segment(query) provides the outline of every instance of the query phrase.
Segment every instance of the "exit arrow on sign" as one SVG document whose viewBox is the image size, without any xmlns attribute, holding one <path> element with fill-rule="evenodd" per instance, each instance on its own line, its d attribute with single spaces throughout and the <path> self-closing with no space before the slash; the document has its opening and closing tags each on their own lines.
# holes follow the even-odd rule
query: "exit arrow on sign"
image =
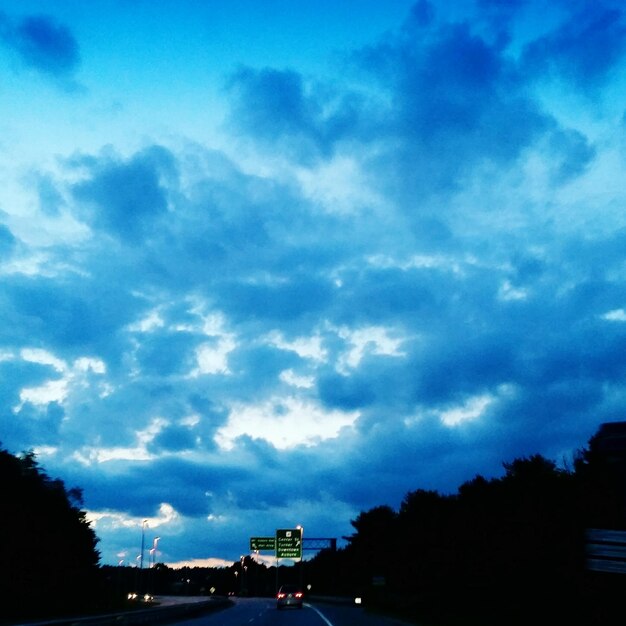
<svg viewBox="0 0 626 626">
<path fill-rule="evenodd" d="M 301 529 L 298 528 L 294 529 L 280 529 L 276 531 L 276 558 L 290 558 L 294 559 L 298 558 L 302 558 L 302 533 Z"/>
<path fill-rule="evenodd" d="M 252 551 L 269 550 L 274 551 L 276 548 L 276 544 L 275 537 L 251 537 L 250 542 L 250 548 Z"/>
</svg>

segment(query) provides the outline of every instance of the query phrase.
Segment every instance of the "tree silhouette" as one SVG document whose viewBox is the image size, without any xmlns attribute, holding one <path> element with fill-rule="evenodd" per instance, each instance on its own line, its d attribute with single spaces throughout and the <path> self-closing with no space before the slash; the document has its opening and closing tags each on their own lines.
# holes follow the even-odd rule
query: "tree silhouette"
<svg viewBox="0 0 626 626">
<path fill-rule="evenodd" d="M 51 479 L 39 465 L 33 452 L 27 452 L 18 457 L 0 448 L 0 482 L 4 490 L 0 504 L 0 553 L 1 557 L 0 584 L 2 591 L 2 612 L 8 616 L 28 617 L 57 615 L 69 611 L 80 612 L 92 607 L 97 596 L 99 554 L 96 549 L 97 539 L 82 510 L 82 491 L 76 488 L 67 490 L 61 480 Z"/>
<path fill-rule="evenodd" d="M 361 513 L 351 522 L 356 532 L 347 538 L 348 545 L 335 554 L 327 552 L 312 561 L 310 568 L 320 580 L 338 571 L 350 578 L 352 591 L 364 590 L 369 604 L 431 623 L 456 623 L 470 617 L 482 624 L 526 624 L 540 617 L 548 622 L 563 624 L 612 624 L 607 611 L 596 609 L 610 604 L 616 580 L 597 579 L 586 570 L 585 551 L 585 530 L 593 522 L 604 528 L 619 528 L 623 520 L 623 481 L 612 477 L 611 463 L 592 445 L 589 451 L 579 452 L 573 470 L 557 467 L 556 463 L 538 454 L 503 463 L 504 476 L 490 480 L 478 475 L 458 488 L 457 493 L 446 495 L 433 491 L 418 489 L 407 494 L 396 513 L 390 506 L 382 505 Z M 341 589 L 351 588 L 344 582 Z"/>
</svg>

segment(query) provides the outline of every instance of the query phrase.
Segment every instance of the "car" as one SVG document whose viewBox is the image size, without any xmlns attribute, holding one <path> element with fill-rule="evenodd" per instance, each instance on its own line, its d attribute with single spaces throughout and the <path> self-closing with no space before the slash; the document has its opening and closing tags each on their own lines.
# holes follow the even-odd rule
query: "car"
<svg viewBox="0 0 626 626">
<path fill-rule="evenodd" d="M 303 605 L 304 594 L 297 585 L 285 584 L 280 587 L 276 597 L 277 605 L 277 609 L 281 609 L 291 607 L 302 609 Z"/>
<path fill-rule="evenodd" d="M 151 604 L 155 601 L 154 596 L 148 593 L 141 595 L 135 592 L 131 592 L 127 594 L 127 599 L 131 602 Z"/>
</svg>

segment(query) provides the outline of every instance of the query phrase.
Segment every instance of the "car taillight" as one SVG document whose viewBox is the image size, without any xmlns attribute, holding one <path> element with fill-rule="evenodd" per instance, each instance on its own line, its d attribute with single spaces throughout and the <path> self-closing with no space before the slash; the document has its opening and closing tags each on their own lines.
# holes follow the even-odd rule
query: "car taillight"
<svg viewBox="0 0 626 626">
<path fill-rule="evenodd" d="M 302 592 L 297 592 L 296 594 L 295 592 L 295 597 L 297 598 L 301 598 L 303 596 Z"/>
<path fill-rule="evenodd" d="M 284 598 L 286 594 L 282 593 L 278 593 L 277 596 L 278 599 Z"/>
</svg>

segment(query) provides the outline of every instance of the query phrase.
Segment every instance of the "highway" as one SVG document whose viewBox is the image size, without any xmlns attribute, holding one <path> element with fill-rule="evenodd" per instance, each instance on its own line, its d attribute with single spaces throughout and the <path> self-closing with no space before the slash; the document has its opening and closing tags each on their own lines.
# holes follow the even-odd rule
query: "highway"
<svg viewBox="0 0 626 626">
<path fill-rule="evenodd" d="M 274 598 L 234 598 L 234 605 L 228 608 L 183 621 L 173 622 L 178 626 L 407 626 L 404 622 L 397 620 L 369 614 L 362 607 L 354 605 L 332 604 L 317 602 L 305 602 L 303 609 L 292 608 L 280 610 L 276 610 L 276 604 Z"/>
</svg>

